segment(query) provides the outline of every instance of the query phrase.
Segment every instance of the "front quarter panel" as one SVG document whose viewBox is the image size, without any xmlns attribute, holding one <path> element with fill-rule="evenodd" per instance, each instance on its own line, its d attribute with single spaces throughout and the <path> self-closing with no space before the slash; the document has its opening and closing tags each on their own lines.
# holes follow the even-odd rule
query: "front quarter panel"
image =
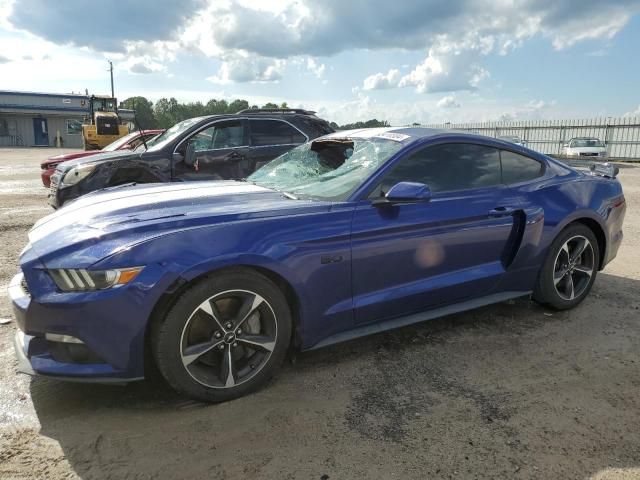
<svg viewBox="0 0 640 480">
<path fill-rule="evenodd" d="M 132 154 L 124 157 L 97 163 L 94 171 L 86 178 L 74 185 L 63 188 L 58 187 L 58 204 L 60 205 L 86 194 L 105 188 L 131 182 L 144 183 L 167 182 L 171 181 L 171 174 L 170 161 L 163 151 L 139 155 Z"/>
<path fill-rule="evenodd" d="M 291 286 L 297 298 L 298 334 L 305 348 L 334 333 L 350 328 L 353 322 L 351 295 L 351 272 L 350 231 L 353 208 L 351 204 L 339 204 L 323 210 L 305 214 L 236 221 L 217 225 L 188 228 L 145 241 L 111 256 L 91 267 L 97 269 L 128 265 L 156 265 L 162 269 L 162 285 L 168 285 L 179 279 L 189 282 L 209 273 L 227 267 L 244 266 L 267 270 L 282 278 Z"/>
</svg>

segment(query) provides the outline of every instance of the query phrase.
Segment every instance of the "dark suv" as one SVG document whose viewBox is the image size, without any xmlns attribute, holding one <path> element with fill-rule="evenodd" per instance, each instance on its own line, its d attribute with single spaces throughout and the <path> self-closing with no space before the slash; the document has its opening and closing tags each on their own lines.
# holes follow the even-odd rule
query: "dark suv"
<svg viewBox="0 0 640 480">
<path fill-rule="evenodd" d="M 49 202 L 56 209 L 68 201 L 98 189 L 130 183 L 144 183 L 244 178 L 266 163 L 298 145 L 307 141 L 334 131 L 328 122 L 315 116 L 314 112 L 297 109 L 249 109 L 233 114 L 192 118 L 176 124 L 145 146 L 141 146 L 133 152 L 111 152 L 61 163 L 51 178 Z"/>
</svg>

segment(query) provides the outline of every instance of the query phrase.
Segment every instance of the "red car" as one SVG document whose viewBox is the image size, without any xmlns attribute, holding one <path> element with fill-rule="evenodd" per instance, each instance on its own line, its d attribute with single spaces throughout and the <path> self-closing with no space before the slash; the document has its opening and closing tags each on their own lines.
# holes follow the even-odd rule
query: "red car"
<svg viewBox="0 0 640 480">
<path fill-rule="evenodd" d="M 50 188 L 50 177 L 54 172 L 58 164 L 66 161 L 89 156 L 105 152 L 109 152 L 119 150 L 134 150 L 143 143 L 143 140 L 148 141 L 165 130 L 156 129 L 158 130 L 146 130 L 133 132 L 125 136 L 118 139 L 105 147 L 101 150 L 83 151 L 58 155 L 50 157 L 41 164 L 41 176 L 43 184 L 46 188 Z"/>
</svg>

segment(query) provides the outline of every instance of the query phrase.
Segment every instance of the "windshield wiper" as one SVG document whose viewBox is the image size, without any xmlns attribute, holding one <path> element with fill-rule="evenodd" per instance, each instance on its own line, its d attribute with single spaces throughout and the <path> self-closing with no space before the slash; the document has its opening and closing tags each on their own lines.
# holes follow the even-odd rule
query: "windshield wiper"
<svg viewBox="0 0 640 480">
<path fill-rule="evenodd" d="M 281 193 L 287 198 L 295 200 L 298 200 L 299 198 L 290 193 L 284 191 L 280 191 L 280 193 Z"/>
</svg>

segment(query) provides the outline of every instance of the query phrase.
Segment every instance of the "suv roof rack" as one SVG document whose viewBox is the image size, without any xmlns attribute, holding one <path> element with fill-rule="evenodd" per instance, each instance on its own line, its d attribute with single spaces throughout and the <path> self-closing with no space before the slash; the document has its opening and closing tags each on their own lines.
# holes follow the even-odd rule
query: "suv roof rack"
<svg viewBox="0 0 640 480">
<path fill-rule="evenodd" d="M 272 113 L 290 113 L 310 115 L 315 115 L 316 112 L 304 109 L 288 108 L 249 108 L 237 112 L 237 114 L 249 114 Z"/>
</svg>

